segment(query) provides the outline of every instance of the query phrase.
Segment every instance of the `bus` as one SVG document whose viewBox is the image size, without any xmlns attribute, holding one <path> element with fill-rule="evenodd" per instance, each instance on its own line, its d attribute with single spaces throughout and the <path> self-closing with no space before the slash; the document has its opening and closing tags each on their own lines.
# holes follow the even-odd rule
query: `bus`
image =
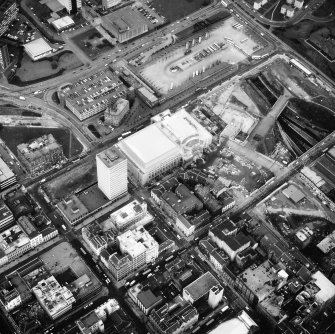
<svg viewBox="0 0 335 334">
<path fill-rule="evenodd" d="M 80 250 L 85 256 L 87 254 L 85 250 L 81 247 Z"/>
<path fill-rule="evenodd" d="M 173 258 L 173 255 L 170 256 L 164 261 L 167 262 Z"/>
<path fill-rule="evenodd" d="M 123 138 L 130 135 L 131 133 L 131 131 L 128 131 L 126 132 L 121 135 Z"/>
<path fill-rule="evenodd" d="M 209 326 L 213 321 L 214 323 L 214 319 L 212 319 L 206 323 L 206 326 Z"/>
<path fill-rule="evenodd" d="M 225 306 L 221 309 L 221 313 L 225 313 L 228 309 L 229 311 L 229 306 L 227 305 Z"/>
<path fill-rule="evenodd" d="M 149 270 L 144 271 L 142 275 L 144 276 L 145 275 L 151 272 L 151 269 L 147 269 Z"/>
</svg>

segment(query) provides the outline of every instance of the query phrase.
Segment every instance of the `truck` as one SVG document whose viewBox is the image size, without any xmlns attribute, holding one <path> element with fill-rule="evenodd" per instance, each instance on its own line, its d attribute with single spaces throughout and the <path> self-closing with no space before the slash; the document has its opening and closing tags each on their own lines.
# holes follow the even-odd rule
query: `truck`
<svg viewBox="0 0 335 334">
<path fill-rule="evenodd" d="M 22 100 L 26 100 L 26 98 L 22 96 L 19 96 L 19 99 Z"/>
</svg>

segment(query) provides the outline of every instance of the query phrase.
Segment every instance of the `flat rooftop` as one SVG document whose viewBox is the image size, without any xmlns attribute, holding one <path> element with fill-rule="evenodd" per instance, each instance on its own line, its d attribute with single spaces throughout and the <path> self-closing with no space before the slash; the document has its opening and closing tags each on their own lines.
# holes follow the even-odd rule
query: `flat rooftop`
<svg viewBox="0 0 335 334">
<path fill-rule="evenodd" d="M 142 227 L 139 227 L 135 229 L 124 233 L 117 237 L 121 246 L 123 250 L 125 250 L 127 254 L 132 255 L 130 256 L 135 257 L 146 251 L 146 250 L 156 246 L 158 249 L 158 244 L 152 236 Z"/>
<path fill-rule="evenodd" d="M 103 69 L 103 70 L 74 82 L 65 84 L 59 88 L 59 94 L 63 96 L 66 100 L 69 103 L 81 114 L 85 113 L 88 110 L 100 107 L 107 107 L 111 98 L 117 99 L 119 97 L 125 95 L 127 89 L 117 77 L 108 69 Z"/>
<path fill-rule="evenodd" d="M 207 272 L 201 276 L 193 282 L 184 288 L 184 291 L 187 291 L 191 296 L 194 301 L 196 301 L 209 292 L 212 287 L 219 285 L 219 284 L 218 280 L 209 272 Z"/>
<path fill-rule="evenodd" d="M 90 187 L 84 190 L 77 194 L 77 197 L 80 201 L 87 209 L 90 212 L 94 211 L 99 208 L 107 204 L 109 201 L 98 187 L 98 184 L 95 184 Z"/>
<path fill-rule="evenodd" d="M 3 256 L 11 253 L 17 249 L 22 247 L 31 242 L 30 241 L 30 240 L 23 231 L 21 227 L 17 225 L 15 225 L 0 233 L 0 257 L 4 257 Z"/>
<path fill-rule="evenodd" d="M 136 29 L 143 25 L 146 25 L 146 22 L 136 10 L 134 10 L 130 7 L 124 7 L 103 17 L 106 22 L 109 23 L 120 33 L 124 32 L 128 30 Z"/>
<path fill-rule="evenodd" d="M 68 198 L 62 201 L 57 204 L 58 207 L 66 218 L 71 222 L 89 213 L 88 209 L 85 206 L 80 200 L 77 196 L 73 195 Z"/>
<path fill-rule="evenodd" d="M 60 30 L 75 24 L 75 23 L 71 18 L 70 16 L 66 16 L 61 18 L 60 18 L 53 21 L 52 24 L 56 29 L 56 30 Z"/>
<path fill-rule="evenodd" d="M 38 38 L 26 44 L 24 44 L 25 51 L 34 57 L 36 57 L 42 54 L 53 51 L 52 50 L 52 47 L 42 38 Z"/>
<path fill-rule="evenodd" d="M 282 191 L 282 192 L 286 197 L 290 199 L 294 202 L 297 203 L 301 201 L 305 196 L 303 192 L 299 190 L 296 186 L 292 185 L 289 185 L 289 186 Z"/>
<path fill-rule="evenodd" d="M 13 217 L 13 215 L 12 213 L 7 206 L 3 201 L 0 201 L 0 222 L 4 221 L 2 220 L 7 220 L 9 216 L 10 217 Z"/>
<path fill-rule="evenodd" d="M 224 322 L 218 325 L 215 329 L 211 330 L 208 334 L 220 334 L 224 333 L 235 334 L 248 334 L 249 330 L 241 320 L 237 318 L 232 319 Z"/>
<path fill-rule="evenodd" d="M 127 160 L 114 148 L 109 148 L 99 153 L 96 157 L 108 168 L 110 168 L 116 165 L 125 160 Z"/>
<path fill-rule="evenodd" d="M 180 154 L 178 145 L 174 142 L 158 128 L 156 124 L 152 124 L 121 141 L 118 145 L 122 151 L 130 160 L 144 171 L 153 164 L 162 160 L 171 155 L 176 156 Z"/>
<path fill-rule="evenodd" d="M 110 215 L 110 217 L 114 223 L 115 222 L 118 226 L 121 226 L 128 221 L 133 219 L 144 212 L 144 208 L 142 203 L 141 205 L 137 200 L 133 200 L 132 202 L 124 206 Z"/>
<path fill-rule="evenodd" d="M 254 269 L 249 268 L 244 271 L 239 277 L 245 282 L 246 286 L 252 290 L 258 297 L 260 302 L 269 296 L 277 288 L 269 284 L 265 284 L 266 282 L 270 282 L 277 278 L 277 275 L 272 272 L 270 264 L 268 260 L 263 263 Z"/>
<path fill-rule="evenodd" d="M 172 136 L 176 141 L 180 141 L 182 144 L 185 139 L 195 136 L 199 137 L 204 140 L 207 141 L 211 140 L 212 136 L 208 131 L 189 114 L 186 110 L 182 108 L 175 113 L 168 117 L 162 121 L 161 126 L 164 131 L 168 131 L 169 137 Z"/>
<path fill-rule="evenodd" d="M 5 162 L 0 158 L 0 183 L 4 182 L 11 178 L 15 176 L 15 175 Z"/>
</svg>

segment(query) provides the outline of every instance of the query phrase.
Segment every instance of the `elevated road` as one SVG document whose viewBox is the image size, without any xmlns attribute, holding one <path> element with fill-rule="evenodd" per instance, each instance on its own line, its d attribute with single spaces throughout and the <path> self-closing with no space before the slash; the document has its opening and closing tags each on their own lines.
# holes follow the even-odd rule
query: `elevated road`
<svg viewBox="0 0 335 334">
<path fill-rule="evenodd" d="M 232 0 L 235 6 L 237 6 L 245 12 L 255 20 L 262 24 L 271 26 L 272 27 L 285 27 L 294 25 L 307 18 L 309 18 L 312 16 L 312 12 L 318 7 L 322 5 L 325 0 L 311 0 L 309 3 L 307 9 L 306 7 L 296 12 L 292 18 L 288 18 L 282 21 L 272 20 L 263 16 L 261 13 L 255 10 L 248 4 L 242 0 Z M 319 22 L 330 22 L 328 21 L 323 21 L 321 18 L 321 21 L 316 20 Z"/>
<path fill-rule="evenodd" d="M 270 180 L 264 185 L 260 188 L 252 193 L 245 201 L 238 205 L 228 212 L 228 216 L 237 216 L 246 210 L 250 208 L 263 199 L 276 189 L 279 186 L 285 182 L 291 177 L 299 171 L 299 169 L 305 166 L 309 163 L 314 160 L 321 155 L 323 151 L 330 148 L 335 145 L 335 131 L 334 131 L 317 144 L 303 154 L 288 166 L 284 169 L 276 176 Z"/>
</svg>

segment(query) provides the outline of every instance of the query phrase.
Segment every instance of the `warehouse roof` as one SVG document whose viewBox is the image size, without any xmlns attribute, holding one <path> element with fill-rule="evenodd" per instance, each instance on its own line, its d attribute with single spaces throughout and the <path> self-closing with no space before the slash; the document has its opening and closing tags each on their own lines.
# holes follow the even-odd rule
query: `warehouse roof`
<svg viewBox="0 0 335 334">
<path fill-rule="evenodd" d="M 66 28 L 75 24 L 75 23 L 71 18 L 70 16 L 67 16 L 63 17 L 53 21 L 52 24 L 54 26 L 56 30 L 61 30 Z"/>
<path fill-rule="evenodd" d="M 191 297 L 193 301 L 196 301 L 209 292 L 212 287 L 219 285 L 219 283 L 215 277 L 209 272 L 207 272 L 201 276 L 193 282 L 184 288 L 184 292 L 188 293 Z"/>
<path fill-rule="evenodd" d="M 146 170 L 152 164 L 166 158 L 167 156 L 174 155 L 179 155 L 179 147 L 160 130 L 156 125 L 157 124 L 153 124 L 140 131 L 128 137 L 123 140 L 118 144 L 120 148 L 127 156 L 130 160 L 143 170 Z"/>
<path fill-rule="evenodd" d="M 38 38 L 24 45 L 25 51 L 34 57 L 36 57 L 42 54 L 53 51 L 52 50 L 52 49 L 46 41 L 42 38 Z"/>
</svg>

